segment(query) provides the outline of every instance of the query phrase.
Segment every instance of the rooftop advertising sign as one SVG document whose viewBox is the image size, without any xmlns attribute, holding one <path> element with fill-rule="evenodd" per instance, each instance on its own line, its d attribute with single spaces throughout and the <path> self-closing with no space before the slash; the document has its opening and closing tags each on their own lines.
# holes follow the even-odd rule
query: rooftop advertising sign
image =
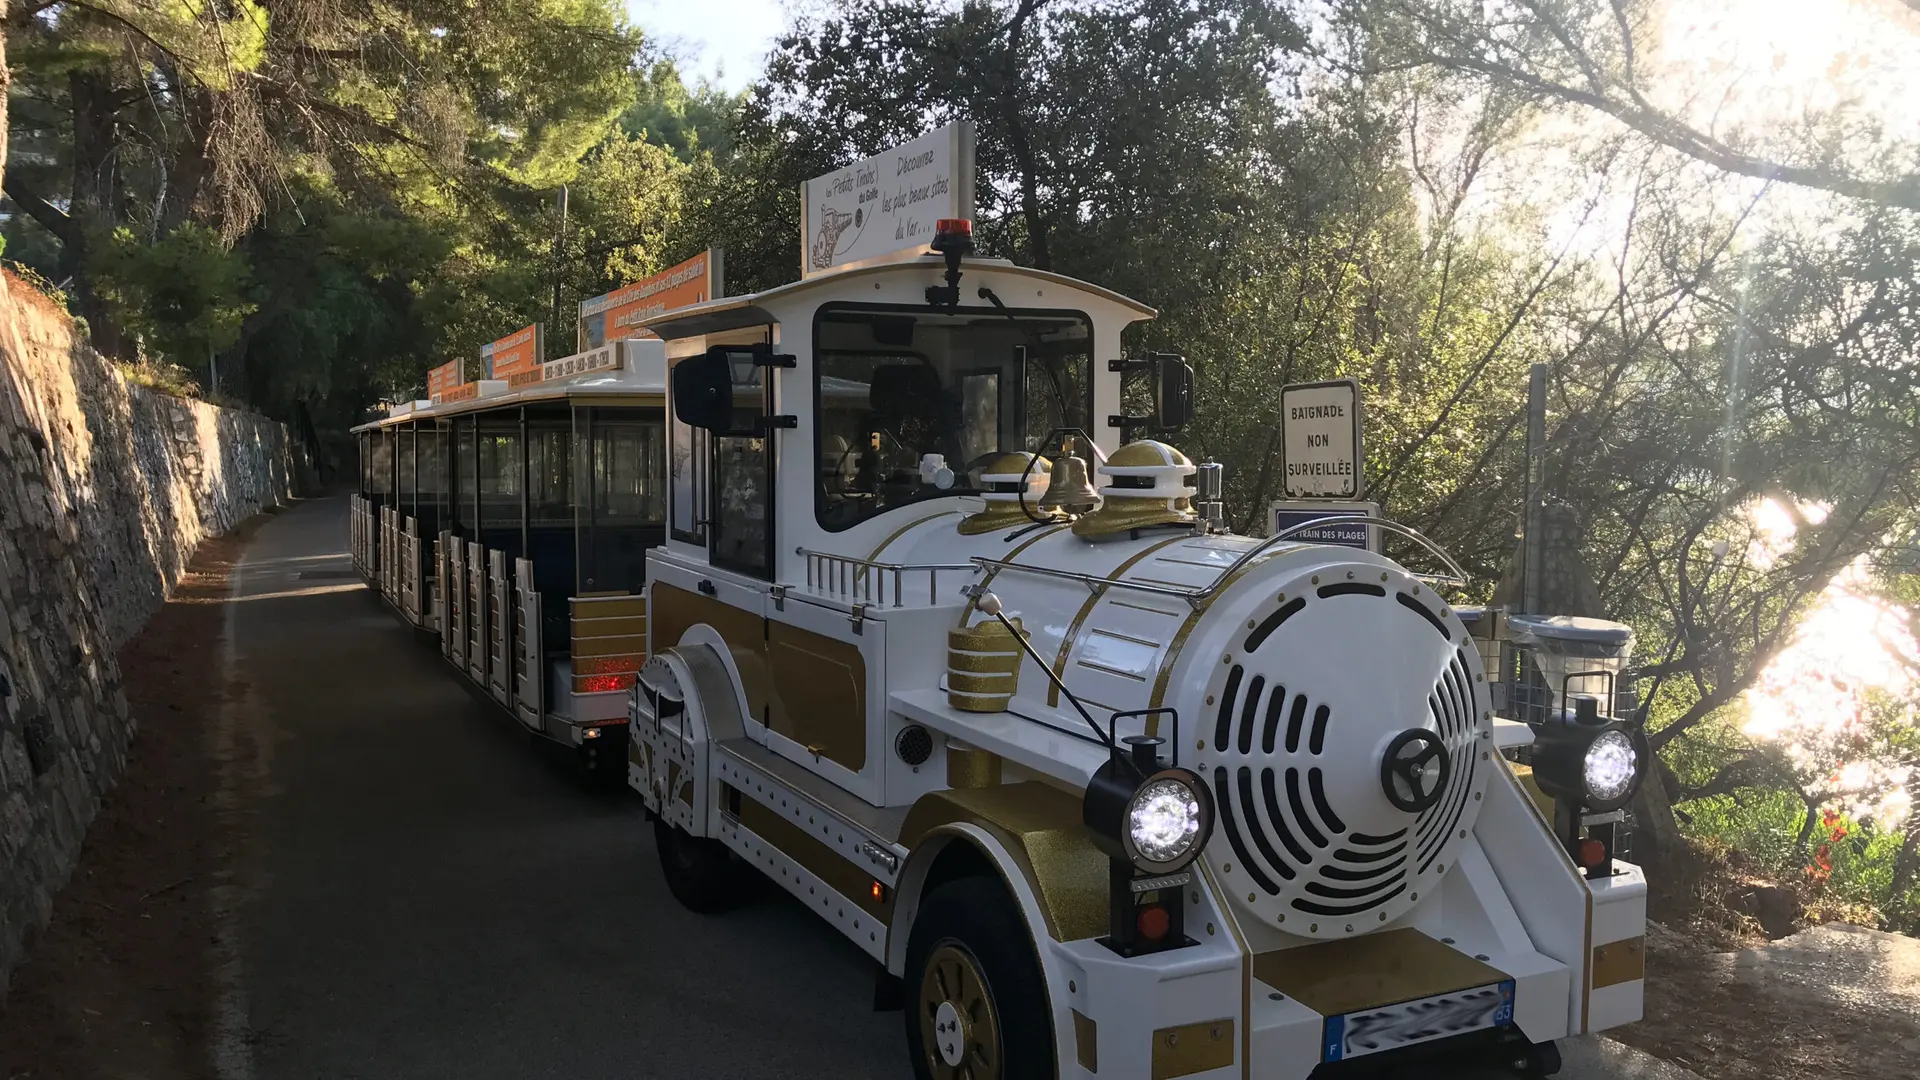
<svg viewBox="0 0 1920 1080">
<path fill-rule="evenodd" d="M 544 356 L 543 324 L 535 323 L 482 347 L 481 352 L 481 379 L 505 380 L 512 388 L 540 381 Z"/>
<path fill-rule="evenodd" d="M 428 372 L 427 381 L 428 396 L 431 401 L 437 403 L 443 401 L 448 391 L 466 381 L 464 371 L 464 360 L 457 359 L 432 369 Z"/>
<path fill-rule="evenodd" d="M 667 312 L 709 300 L 724 294 L 722 251 L 712 248 L 685 261 L 614 291 L 581 302 L 576 347 L 583 352 L 597 348 L 610 341 L 654 335 L 638 326 L 641 322 Z"/>
<path fill-rule="evenodd" d="M 801 277 L 925 251 L 933 237 L 938 219 L 974 217 L 974 127 L 964 121 L 943 127 L 882 153 L 805 182 L 801 188 Z"/>
</svg>

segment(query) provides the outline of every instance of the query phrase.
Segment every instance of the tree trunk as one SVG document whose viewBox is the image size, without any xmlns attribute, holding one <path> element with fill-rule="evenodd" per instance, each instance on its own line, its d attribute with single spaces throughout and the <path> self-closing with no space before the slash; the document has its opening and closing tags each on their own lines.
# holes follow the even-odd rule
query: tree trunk
<svg viewBox="0 0 1920 1080">
<path fill-rule="evenodd" d="M 4 164 L 6 160 L 7 146 L 8 118 L 7 106 L 11 84 L 10 68 L 6 62 L 5 43 L 5 23 L 7 12 L 6 0 L 0 0 L 0 182 L 4 181 Z"/>
<path fill-rule="evenodd" d="M 87 320 L 93 347 L 113 360 L 130 361 L 136 358 L 136 348 L 93 286 L 88 262 L 93 244 L 106 242 L 115 223 L 119 204 L 116 154 L 115 94 L 110 80 L 98 70 L 80 69 L 68 78 L 73 124 L 73 170 L 69 213 L 73 227 L 63 246 L 63 267 L 73 279 L 79 314 Z"/>
<path fill-rule="evenodd" d="M 1915 884 L 1916 875 L 1920 875 L 1920 812 L 1909 819 L 1901 848 L 1897 854 L 1893 866 L 1889 900 L 1896 902 Z"/>
<path fill-rule="evenodd" d="M 1655 860 L 1665 860 L 1682 857 L 1687 850 L 1673 808 L 1670 784 L 1674 778 L 1667 766 L 1655 755 L 1653 763 L 1630 805 L 1634 828 L 1634 859 L 1644 866 Z"/>
</svg>

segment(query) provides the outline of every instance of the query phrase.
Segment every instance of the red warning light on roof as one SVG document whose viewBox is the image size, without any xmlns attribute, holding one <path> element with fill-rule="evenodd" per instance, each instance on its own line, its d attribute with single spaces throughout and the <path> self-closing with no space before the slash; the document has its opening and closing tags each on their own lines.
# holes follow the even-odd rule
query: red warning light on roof
<svg viewBox="0 0 1920 1080">
<path fill-rule="evenodd" d="M 936 233 L 943 236 L 971 236 L 972 230 L 972 223 L 970 219 L 954 218 L 938 219 L 936 226 Z"/>
</svg>

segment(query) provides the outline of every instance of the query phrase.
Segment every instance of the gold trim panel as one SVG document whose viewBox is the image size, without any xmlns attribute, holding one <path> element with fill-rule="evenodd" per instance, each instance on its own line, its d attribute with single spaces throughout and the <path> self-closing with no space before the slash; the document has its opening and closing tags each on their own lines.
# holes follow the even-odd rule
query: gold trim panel
<svg viewBox="0 0 1920 1080">
<path fill-rule="evenodd" d="M 1166 1080 L 1231 1066 L 1235 1059 L 1235 1021 L 1231 1016 L 1214 1020 L 1157 1029 L 1153 1034 L 1152 1043 L 1151 1080 Z"/>
<path fill-rule="evenodd" d="M 1107 859 L 1092 843 L 1082 821 L 1081 798 L 1035 780 L 975 789 L 954 789 L 930 793 L 915 802 L 903 823 L 898 842 L 910 849 L 918 849 L 927 837 L 955 823 L 971 824 L 988 832 L 1005 847 L 1039 899 L 1050 937 L 1061 942 L 1097 937 L 1108 930 Z"/>
<path fill-rule="evenodd" d="M 854 772 L 862 770 L 867 759 L 866 667 L 859 647 L 776 620 L 768 620 L 766 644 L 776 695 L 784 708 L 776 712 L 769 727 Z"/>
<path fill-rule="evenodd" d="M 1072 1009 L 1076 1051 L 1076 1059 L 1079 1065 L 1090 1073 L 1098 1073 L 1097 1040 L 1097 1022 L 1083 1014 L 1077 1009 Z"/>
<path fill-rule="evenodd" d="M 1508 975 L 1413 928 L 1400 928 L 1356 937 L 1255 954 L 1252 963 L 1254 977 L 1326 1017 L 1443 994 L 1504 981 Z"/>
<path fill-rule="evenodd" d="M 1643 936 L 1593 946 L 1590 967 L 1592 989 L 1598 989 L 1645 978 L 1645 940 Z"/>
<path fill-rule="evenodd" d="M 891 921 L 894 897 L 892 890 L 882 889 L 880 900 L 873 896 L 874 879 L 859 867 L 849 862 L 789 819 L 727 784 L 722 783 L 724 804 L 738 805 L 735 816 L 740 825 L 783 853 L 824 882 L 848 902 L 889 925 Z"/>
</svg>

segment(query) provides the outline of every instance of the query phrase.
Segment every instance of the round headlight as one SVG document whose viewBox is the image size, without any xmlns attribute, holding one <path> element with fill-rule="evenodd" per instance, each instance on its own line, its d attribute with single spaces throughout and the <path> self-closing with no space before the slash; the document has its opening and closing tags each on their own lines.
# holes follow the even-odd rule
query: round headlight
<svg viewBox="0 0 1920 1080">
<path fill-rule="evenodd" d="M 1133 861 L 1143 870 L 1170 870 L 1189 861 L 1204 839 L 1204 811 L 1200 796 L 1183 777 L 1162 775 L 1143 784 L 1129 802 L 1126 815 L 1127 846 Z"/>
<path fill-rule="evenodd" d="M 1583 778 L 1589 805 L 1616 805 L 1624 801 L 1631 793 L 1639 773 L 1639 757 L 1628 735 L 1621 730 L 1607 730 L 1598 735 L 1587 748 L 1583 763 Z"/>
</svg>

